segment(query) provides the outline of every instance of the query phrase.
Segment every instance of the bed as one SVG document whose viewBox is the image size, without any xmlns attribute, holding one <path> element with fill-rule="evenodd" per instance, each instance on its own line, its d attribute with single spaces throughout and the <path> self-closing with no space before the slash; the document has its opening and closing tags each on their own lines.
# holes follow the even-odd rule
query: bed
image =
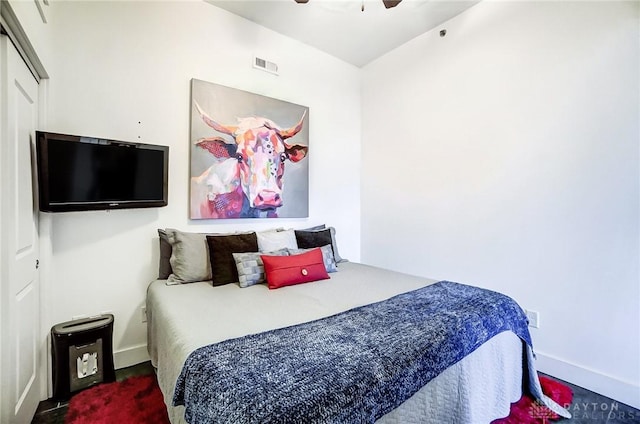
<svg viewBox="0 0 640 424">
<path fill-rule="evenodd" d="M 148 348 L 167 407 L 171 423 L 185 423 L 185 406 L 175 404 L 176 382 L 183 377 L 185 365 L 195 353 L 206 347 L 285 328 L 295 327 L 319 320 L 330 319 L 344 312 L 373 305 L 440 284 L 435 281 L 356 263 L 345 262 L 339 264 L 339 271 L 331 274 L 331 279 L 270 290 L 263 283 L 243 288 L 234 283 L 212 288 L 211 282 L 205 281 L 169 286 L 166 280 L 156 280 L 149 285 L 147 297 L 148 337 Z M 500 331 L 460 360 L 450 365 L 400 404 L 374 419 L 379 423 L 488 423 L 509 414 L 510 404 L 518 400 L 525 389 L 561 416 L 570 416 L 566 411 L 542 394 L 533 363 L 533 353 L 521 337 L 510 331 Z M 243 419 L 235 422 L 287 422 L 287 420 L 256 418 L 248 415 Z M 204 420 L 191 413 L 192 422 L 226 422 L 217 416 Z M 336 419 L 318 420 L 314 422 L 355 422 Z M 367 419 L 358 422 L 374 422 Z"/>
</svg>

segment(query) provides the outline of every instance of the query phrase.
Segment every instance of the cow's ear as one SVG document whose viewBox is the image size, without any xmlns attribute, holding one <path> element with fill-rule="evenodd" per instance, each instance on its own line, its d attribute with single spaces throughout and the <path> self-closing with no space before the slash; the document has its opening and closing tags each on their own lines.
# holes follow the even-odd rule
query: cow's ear
<svg viewBox="0 0 640 424">
<path fill-rule="evenodd" d="M 285 150 L 289 158 L 293 162 L 297 162 L 305 158 L 308 152 L 308 146 L 298 145 L 299 144 L 293 145 L 289 145 L 285 143 Z"/>
<path fill-rule="evenodd" d="M 206 138 L 198 140 L 195 144 L 199 147 L 204 149 L 210 152 L 215 158 L 220 159 L 227 159 L 235 156 L 237 148 L 237 144 L 233 143 L 233 144 L 226 143 L 223 138 L 217 137 L 211 138 Z"/>
</svg>

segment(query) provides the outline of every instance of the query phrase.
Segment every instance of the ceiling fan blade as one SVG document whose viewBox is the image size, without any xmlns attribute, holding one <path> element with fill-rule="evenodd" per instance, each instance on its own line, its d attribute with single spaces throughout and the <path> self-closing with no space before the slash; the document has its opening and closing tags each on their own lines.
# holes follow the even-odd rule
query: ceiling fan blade
<svg viewBox="0 0 640 424">
<path fill-rule="evenodd" d="M 385 8 L 389 9 L 390 8 L 396 7 L 402 0 L 382 0 L 384 4 Z M 309 0 L 294 0 L 296 3 L 300 4 L 304 4 L 308 3 Z"/>
<path fill-rule="evenodd" d="M 386 9 L 392 8 L 398 5 L 402 0 L 383 0 L 384 5 Z"/>
</svg>

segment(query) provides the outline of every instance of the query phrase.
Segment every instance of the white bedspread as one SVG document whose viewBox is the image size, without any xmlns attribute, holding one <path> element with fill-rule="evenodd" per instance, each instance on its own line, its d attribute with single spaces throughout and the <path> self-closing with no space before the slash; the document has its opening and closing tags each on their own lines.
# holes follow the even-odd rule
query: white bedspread
<svg viewBox="0 0 640 424">
<path fill-rule="evenodd" d="M 359 306 L 387 299 L 393 296 L 431 284 L 435 281 L 355 263 L 341 263 L 338 272 L 330 274 L 331 279 L 273 290 L 263 285 L 242 288 L 234 284 L 216 287 L 207 282 L 167 286 L 164 279 L 150 283 L 147 298 L 148 334 L 148 348 L 153 364 L 157 369 L 158 380 L 167 405 L 171 422 L 175 424 L 184 422 L 184 407 L 171 407 L 175 382 L 188 355 L 197 348 L 224 340 L 300 323 L 332 315 Z M 487 423 L 508 414 L 510 404 L 521 397 L 523 343 L 514 333 L 502 333 L 493 338 L 464 359 L 446 370 L 398 408 L 379 419 L 378 423 L 421 423 Z"/>
</svg>

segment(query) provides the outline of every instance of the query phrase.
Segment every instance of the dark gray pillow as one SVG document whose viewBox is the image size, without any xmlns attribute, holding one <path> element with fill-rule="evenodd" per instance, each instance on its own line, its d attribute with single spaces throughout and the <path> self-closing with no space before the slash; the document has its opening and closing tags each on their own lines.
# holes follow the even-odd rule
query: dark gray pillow
<svg viewBox="0 0 640 424">
<path fill-rule="evenodd" d="M 167 279 L 172 272 L 170 261 L 172 251 L 172 247 L 170 243 L 167 235 L 164 229 L 158 229 L 160 254 L 159 263 L 158 279 Z"/>
<path fill-rule="evenodd" d="M 218 286 L 238 282 L 239 280 L 236 264 L 232 253 L 258 252 L 258 245 L 256 232 L 246 234 L 242 234 L 213 236 L 206 236 L 206 240 L 209 248 L 209 255 L 211 267 L 212 282 L 214 286 Z"/>
<path fill-rule="evenodd" d="M 336 263 L 346 261 L 341 258 L 339 254 L 335 237 L 335 230 L 332 226 L 321 230 L 295 230 L 296 238 L 299 248 L 308 248 L 321 247 L 328 244 L 331 244 L 333 252 L 334 259 Z"/>
</svg>

